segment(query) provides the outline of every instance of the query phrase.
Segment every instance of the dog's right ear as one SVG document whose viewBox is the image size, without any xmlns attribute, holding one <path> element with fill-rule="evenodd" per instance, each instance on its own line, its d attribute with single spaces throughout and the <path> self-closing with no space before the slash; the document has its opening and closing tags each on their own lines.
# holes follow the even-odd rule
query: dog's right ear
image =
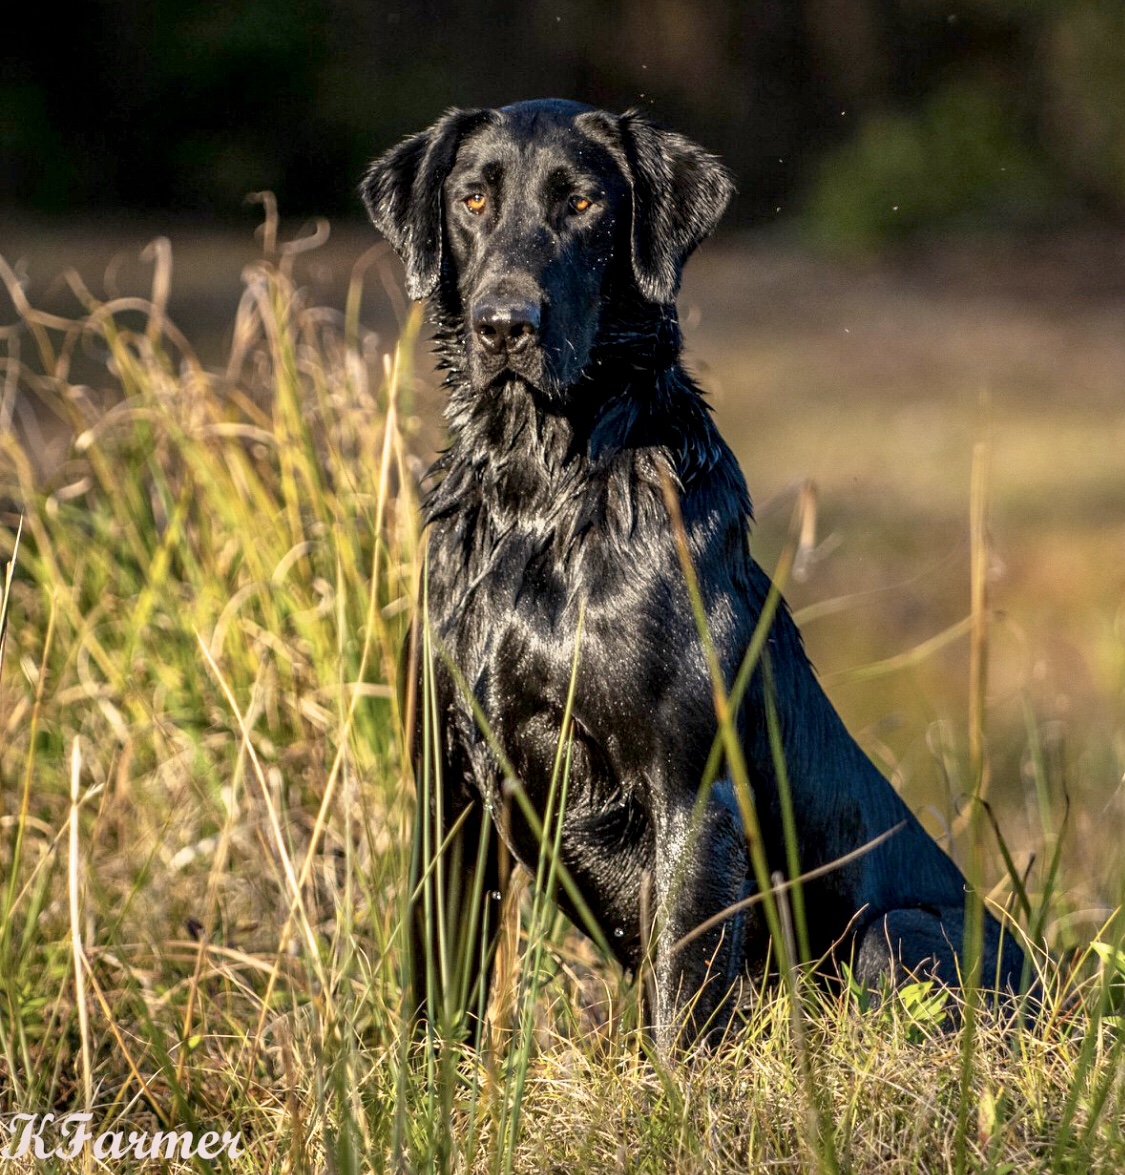
<svg viewBox="0 0 1125 1175">
<path fill-rule="evenodd" d="M 452 169 L 459 144 L 466 133 L 489 120 L 490 111 L 452 109 L 428 129 L 403 141 L 371 164 L 360 186 L 360 194 L 373 223 L 388 239 L 405 266 L 407 292 L 413 300 L 422 300 L 434 292 L 440 276 L 442 244 L 442 184 Z"/>
</svg>

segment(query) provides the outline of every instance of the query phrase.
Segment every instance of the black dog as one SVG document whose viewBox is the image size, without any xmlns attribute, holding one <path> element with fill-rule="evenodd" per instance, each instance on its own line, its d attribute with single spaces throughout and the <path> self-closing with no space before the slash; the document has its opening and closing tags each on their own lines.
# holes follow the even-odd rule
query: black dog
<svg viewBox="0 0 1125 1175">
<path fill-rule="evenodd" d="M 730 689 L 767 602 L 771 584 L 748 550 L 750 503 L 742 473 L 679 359 L 681 343 L 674 302 L 685 259 L 714 228 L 732 193 L 731 178 L 714 156 L 632 112 L 622 116 L 551 99 L 491 110 L 454 111 L 373 163 L 361 190 L 372 219 L 404 260 L 409 295 L 432 300 L 441 364 L 448 369 L 450 446 L 433 468 L 441 476 L 424 505 L 429 532 L 426 610 L 437 650 L 434 691 L 418 722 L 434 725 L 439 787 L 431 797 L 431 850 L 448 837 L 441 869 L 447 952 L 487 985 L 489 950 L 479 938 L 487 917 L 465 895 L 494 895 L 503 882 L 498 840 L 534 872 L 540 843 L 517 807 L 491 839 L 481 822 L 500 810 L 504 778 L 495 745 L 541 814 L 556 763 L 581 611 L 583 616 L 560 858 L 583 900 L 559 899 L 580 926 L 585 903 L 620 962 L 636 969 L 649 935 L 642 921 L 650 882 L 659 936 L 654 945 L 654 1027 L 661 1046 L 724 1027 L 740 977 L 762 975 L 770 949 L 766 902 L 747 903 L 763 874 L 786 868 L 785 812 L 767 706 L 774 705 L 802 872 L 822 871 L 802 887 L 810 959 L 847 961 L 865 985 L 921 971 L 957 983 L 965 921 L 966 881 L 850 737 L 817 682 L 784 604 L 777 610 L 736 718 L 766 862 L 752 862 L 745 790 L 728 754 L 702 803 L 695 808 L 717 732 L 714 662 Z M 986 913 L 982 968 L 985 984 L 1016 987 L 1023 955 Z M 699 633 L 676 535 L 686 536 L 714 658 Z M 419 917 L 418 965 L 436 951 Z M 491 744 L 457 678 L 467 686 L 496 743 Z M 673 487 L 683 528 L 670 512 L 666 488 Z M 709 918 L 711 927 L 672 948 Z"/>
</svg>

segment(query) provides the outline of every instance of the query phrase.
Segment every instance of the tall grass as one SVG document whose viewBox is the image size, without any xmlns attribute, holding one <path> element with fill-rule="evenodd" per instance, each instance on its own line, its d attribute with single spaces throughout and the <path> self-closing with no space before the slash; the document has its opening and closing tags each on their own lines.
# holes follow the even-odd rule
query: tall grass
<svg viewBox="0 0 1125 1175">
<path fill-rule="evenodd" d="M 46 474 L 11 430 L 0 437 L 1 542 L 8 566 L 0 622 L 0 1115 L 90 1108 L 99 1127 L 239 1129 L 246 1151 L 235 1170 L 714 1171 L 757 1169 L 892 1171 L 1125 1169 L 1121 1056 L 1122 924 L 1113 918 L 1092 949 L 1045 968 L 1045 1011 L 1036 1023 L 1007 1023 L 980 1007 L 951 1029 L 940 996 L 918 986 L 858 1015 L 862 992 L 829 995 L 803 983 L 799 973 L 747 1009 L 726 1047 L 670 1065 L 649 1050 L 639 989 L 586 938 L 564 927 L 548 895 L 570 883 L 556 850 L 570 763 L 564 723 L 535 886 L 500 912 L 484 895 L 482 925 L 502 917 L 523 961 L 499 964 L 493 1023 L 480 1052 L 465 1043 L 461 1010 L 490 1004 L 452 969 L 455 912 L 443 908 L 442 871 L 452 869 L 424 804 L 414 840 L 414 777 L 402 742 L 398 665 L 421 576 L 411 412 L 415 318 L 393 354 L 381 354 L 362 325 L 363 258 L 342 313 L 308 305 L 292 277 L 300 242 L 281 243 L 268 206 L 263 259 L 247 271 L 225 370 L 205 371 L 166 313 L 173 257 L 166 241 L 151 246 L 152 295 L 101 302 L 72 273 L 73 318 L 29 306 L 15 273 L 0 261 L 17 317 L 4 331 L 5 420 L 14 395 L 34 397 L 75 436 L 65 465 Z M 1052 807 L 1033 714 L 1027 726 L 1047 850 L 1029 879 L 1002 885 L 1030 938 L 1039 943 L 1068 892 L 1056 849 L 1064 816 Z M 438 945 L 424 977 L 432 1014 L 422 1033 L 406 1017 L 410 901 L 423 902 Z M 800 956 L 800 904 L 785 885 L 765 885 L 782 953 Z M 973 710 L 971 759 L 960 767 L 983 803 L 984 710 Z M 432 788 L 436 758 L 426 722 L 421 777 Z M 974 641 L 988 641 L 983 597 L 972 610 Z M 982 858 L 1000 860 L 995 843 L 978 827 Z M 420 624 L 423 663 L 441 657 Z"/>
</svg>

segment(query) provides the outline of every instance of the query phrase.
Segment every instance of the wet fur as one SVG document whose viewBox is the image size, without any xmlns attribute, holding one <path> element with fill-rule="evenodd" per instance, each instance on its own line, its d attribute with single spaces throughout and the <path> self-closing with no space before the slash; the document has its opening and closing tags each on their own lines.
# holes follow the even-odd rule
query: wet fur
<svg viewBox="0 0 1125 1175">
<path fill-rule="evenodd" d="M 719 219 L 733 188 L 720 163 L 689 141 L 631 114 L 619 118 L 570 103 L 542 102 L 489 111 L 455 111 L 374 163 L 362 190 L 373 219 L 403 257 L 411 295 L 431 298 L 440 364 L 447 371 L 449 447 L 436 463 L 424 511 L 428 535 L 427 611 L 435 642 L 452 658 L 532 801 L 542 812 L 557 751 L 581 609 L 585 617 L 574 707 L 574 740 L 562 841 L 563 859 L 621 964 L 636 969 L 642 953 L 642 892 L 649 878 L 662 929 L 654 952 L 654 1031 L 663 1047 L 724 1028 L 741 978 L 762 976 L 769 942 L 760 905 L 742 911 L 674 953 L 667 946 L 755 889 L 730 775 L 719 772 L 697 836 L 688 826 L 717 727 L 710 681 L 664 496 L 666 481 L 674 485 L 716 652 L 729 687 L 759 619 L 771 584 L 749 548 L 750 502 L 742 472 L 681 360 L 675 300 L 682 265 Z M 780 607 L 767 642 L 803 871 L 821 867 L 898 828 L 873 850 L 803 886 L 810 951 L 830 969 L 843 958 L 869 986 L 919 971 L 956 983 L 965 901 L 965 880 L 849 735 L 815 678 L 790 615 Z M 468 909 L 481 824 L 503 808 L 502 772 L 466 701 L 439 659 L 435 668 L 444 825 L 466 818 L 450 850 L 447 893 L 461 952 L 478 957 L 477 937 L 496 907 Z M 500 286 L 540 298 L 545 320 L 536 353 L 520 367 L 491 372 L 465 323 L 474 302 Z M 787 872 L 779 795 L 765 718 L 764 675 L 758 667 L 737 719 L 770 867 Z M 594 225 L 559 219 L 546 184 L 569 167 L 586 184 L 593 166 L 606 194 Z M 515 815 L 489 841 L 481 887 L 490 896 L 503 886 L 503 847 L 534 872 L 539 846 Z M 1016 987 L 1023 954 L 988 915 L 983 966 L 986 981 Z M 455 200 L 466 167 L 475 175 L 494 161 L 493 224 L 465 220 Z M 426 928 L 416 921 L 416 972 L 424 968 Z M 597 276 L 596 299 L 581 292 Z"/>
</svg>

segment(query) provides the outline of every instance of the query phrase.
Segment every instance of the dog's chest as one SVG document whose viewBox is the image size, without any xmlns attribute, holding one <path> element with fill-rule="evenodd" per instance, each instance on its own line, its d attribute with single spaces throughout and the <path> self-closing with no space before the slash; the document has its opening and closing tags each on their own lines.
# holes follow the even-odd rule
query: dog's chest
<svg viewBox="0 0 1125 1175">
<path fill-rule="evenodd" d="M 521 502 L 477 489 L 461 506 L 430 525 L 428 605 L 432 628 L 492 721 L 529 708 L 560 707 L 565 702 L 575 656 L 575 641 L 580 639 L 578 707 L 616 710 L 637 693 L 639 667 L 672 670 L 676 651 L 667 631 L 667 619 L 679 603 L 668 598 L 670 583 L 680 582 L 657 467 L 645 454 L 585 472 L 583 477 L 559 478 L 552 491 Z"/>
</svg>

